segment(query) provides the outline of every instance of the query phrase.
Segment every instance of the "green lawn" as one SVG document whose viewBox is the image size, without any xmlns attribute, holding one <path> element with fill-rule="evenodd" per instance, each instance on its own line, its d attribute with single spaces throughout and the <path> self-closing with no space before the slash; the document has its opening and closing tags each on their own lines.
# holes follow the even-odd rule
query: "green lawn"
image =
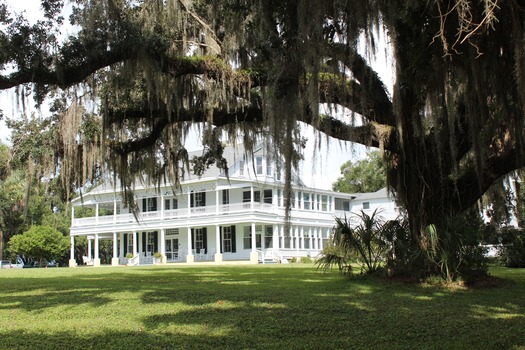
<svg viewBox="0 0 525 350">
<path fill-rule="evenodd" d="M 352 349 L 525 349 L 525 269 L 492 268 L 491 273 L 511 281 L 503 287 L 472 290 L 452 290 L 437 286 L 388 283 L 366 278 L 344 279 L 336 273 L 325 274 L 308 265 L 261 265 L 257 266 L 201 267 L 179 267 L 22 269 L 0 270 L 0 349 Z"/>
</svg>

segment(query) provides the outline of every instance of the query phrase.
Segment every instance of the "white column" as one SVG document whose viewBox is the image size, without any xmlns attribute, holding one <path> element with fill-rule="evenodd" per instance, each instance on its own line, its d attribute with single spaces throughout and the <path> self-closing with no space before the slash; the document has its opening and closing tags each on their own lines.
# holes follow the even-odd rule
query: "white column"
<svg viewBox="0 0 525 350">
<path fill-rule="evenodd" d="M 91 260 L 92 258 L 92 241 L 89 237 L 88 239 L 88 259 Z"/>
<path fill-rule="evenodd" d="M 119 265 L 119 261 L 117 253 L 118 253 L 118 245 L 117 234 L 115 231 L 113 234 L 113 253 L 112 262 L 112 266 L 117 266 Z"/>
<path fill-rule="evenodd" d="M 160 198 L 161 204 L 160 208 L 161 206 L 161 220 L 165 219 L 164 218 L 165 206 L 164 196 L 162 192 L 161 191 L 161 196 Z"/>
<path fill-rule="evenodd" d="M 96 203 L 96 207 L 95 218 L 97 220 L 95 220 L 98 225 L 99 213 L 99 205 L 100 204 Z"/>
<path fill-rule="evenodd" d="M 144 248 L 142 243 L 143 241 L 143 236 L 144 232 L 141 231 L 137 233 L 138 243 L 138 250 L 139 256 L 144 250 Z"/>
<path fill-rule="evenodd" d="M 256 237 L 255 224 L 253 221 L 251 224 L 251 234 L 252 232 L 251 239 L 252 247 L 251 251 L 253 252 L 256 251 Z"/>
<path fill-rule="evenodd" d="M 191 215 L 191 192 L 189 188 L 186 190 L 188 191 L 187 196 L 187 201 L 188 211 L 187 213 L 189 218 Z"/>
<path fill-rule="evenodd" d="M 193 248 L 192 247 L 193 242 L 192 241 L 191 228 L 188 227 L 187 230 L 187 234 L 188 250 L 186 263 L 193 263 L 195 258 L 192 251 Z"/>
<path fill-rule="evenodd" d="M 323 250 L 323 240 L 324 232 L 324 228 L 321 228 L 319 238 L 319 249 L 322 250 Z"/>
<path fill-rule="evenodd" d="M 253 221 L 251 224 L 251 242 L 252 248 L 250 254 L 250 262 L 253 263 L 257 264 L 258 262 L 258 258 L 256 248 L 256 237 L 255 224 Z M 252 207 L 253 205 L 253 196 L 252 198 Z M 253 193 L 253 186 L 252 188 L 252 195 Z"/>
<path fill-rule="evenodd" d="M 215 252 L 214 258 L 215 262 L 222 262 L 222 255 L 221 251 L 220 230 L 220 226 L 216 224 L 215 228 L 216 254 Z"/>
<path fill-rule="evenodd" d="M 133 251 L 133 256 L 137 255 L 138 250 L 137 249 L 137 232 L 135 231 L 133 231 L 132 234 Z"/>
<path fill-rule="evenodd" d="M 254 208 L 254 190 L 253 186 L 250 186 L 250 192 L 251 196 L 250 209 L 253 210 Z"/>
<path fill-rule="evenodd" d="M 116 223 L 117 219 L 117 202 L 115 198 L 114 201 L 114 215 L 113 222 Z"/>
<path fill-rule="evenodd" d="M 309 233 L 308 237 L 309 243 L 309 250 L 312 250 L 313 248 L 312 239 L 313 231 L 311 225 L 309 228 Z"/>
<path fill-rule="evenodd" d="M 318 228 L 316 227 L 314 227 L 313 238 L 313 244 L 312 248 L 315 250 L 318 250 L 318 242 L 317 238 L 318 232 Z"/>
<path fill-rule="evenodd" d="M 95 234 L 94 249 L 94 253 L 93 266 L 100 266 L 99 249 L 99 240 L 98 233 Z"/>
<path fill-rule="evenodd" d="M 159 244 L 160 248 L 160 252 L 162 255 L 162 262 L 164 265 L 167 261 L 166 253 L 165 238 L 165 229 L 161 229 L 160 232 L 160 240 Z"/>
<path fill-rule="evenodd" d="M 284 247 L 284 225 L 281 225 L 279 228 L 280 233 L 279 236 L 280 237 L 279 242 L 279 249 L 283 249 Z"/>
<path fill-rule="evenodd" d="M 74 236 L 72 236 L 70 237 L 71 247 L 70 254 L 69 267 L 76 267 L 77 265 L 75 258 L 75 243 Z"/>
<path fill-rule="evenodd" d="M 74 222 L 75 218 L 74 216 L 75 208 L 72 204 L 71 215 L 71 222 L 72 226 L 74 226 Z"/>
<path fill-rule="evenodd" d="M 218 187 L 217 189 L 218 185 L 216 188 L 216 214 L 219 214 L 219 207 L 220 203 L 219 192 Z"/>
<path fill-rule="evenodd" d="M 302 249 L 304 249 L 304 226 L 301 226 L 300 229 L 300 236 L 299 240 L 300 240 L 299 244 L 299 248 Z"/>
<path fill-rule="evenodd" d="M 279 249 L 279 226 L 276 224 L 273 225 L 273 230 L 272 243 L 273 249 Z"/>
<path fill-rule="evenodd" d="M 295 242 L 294 246 L 295 250 L 301 249 L 300 248 L 300 243 L 299 230 L 299 226 L 296 226 L 295 229 L 295 239 L 294 237 Z"/>
</svg>

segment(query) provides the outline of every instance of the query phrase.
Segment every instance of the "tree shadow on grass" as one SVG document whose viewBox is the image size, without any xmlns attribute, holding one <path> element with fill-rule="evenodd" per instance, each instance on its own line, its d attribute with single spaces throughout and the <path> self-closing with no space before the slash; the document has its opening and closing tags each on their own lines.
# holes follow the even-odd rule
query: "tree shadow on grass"
<svg viewBox="0 0 525 350">
<path fill-rule="evenodd" d="M 102 311 L 115 313 L 113 293 L 125 293 L 125 298 L 133 298 L 135 310 L 126 310 L 120 303 L 118 311 L 130 311 L 125 315 L 117 316 L 112 323 L 107 323 L 95 313 L 87 316 L 87 328 L 78 328 L 76 319 L 64 323 L 64 329 L 77 329 L 78 335 L 74 332 L 33 331 L 32 327 L 10 328 L 8 323 L 0 322 L 0 348 L 13 349 L 131 348 L 166 349 L 214 349 L 220 347 L 227 349 L 251 348 L 255 349 L 396 348 L 511 348 L 525 345 L 525 302 L 523 298 L 524 284 L 520 283 L 496 290 L 466 290 L 452 291 L 434 286 L 391 284 L 365 278 L 346 280 L 334 274 L 323 275 L 314 270 L 290 269 L 272 273 L 260 268 L 244 268 L 215 270 L 203 269 L 164 269 L 122 270 L 64 277 L 33 278 L 15 286 L 16 281 L 7 281 L 8 291 L 15 293 L 24 285 L 24 293 L 11 297 L 8 292 L 0 290 L 0 315 L 3 310 L 44 311 L 55 306 L 85 303 Z"/>
</svg>

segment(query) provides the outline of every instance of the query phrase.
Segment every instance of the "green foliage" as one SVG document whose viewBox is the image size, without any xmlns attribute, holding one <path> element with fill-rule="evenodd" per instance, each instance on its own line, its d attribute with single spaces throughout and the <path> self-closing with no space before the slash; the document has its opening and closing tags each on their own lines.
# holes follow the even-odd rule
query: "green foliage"
<svg viewBox="0 0 525 350">
<path fill-rule="evenodd" d="M 449 283 L 460 278 L 468 281 L 486 275 L 488 270 L 487 261 L 484 255 L 484 249 L 479 245 L 480 241 L 481 219 L 475 210 L 471 210 L 466 212 L 462 215 L 449 220 L 445 227 L 439 229 L 434 225 L 428 226 L 423 235 L 421 244 L 428 258 L 438 269 L 439 275 Z"/>
<path fill-rule="evenodd" d="M 386 231 L 391 228 L 387 223 L 382 220 L 377 209 L 370 216 L 363 211 L 358 214 L 354 214 L 354 218 L 355 225 L 346 218 L 335 218 L 336 222 L 331 243 L 323 253 L 322 257 L 317 262 L 318 266 L 324 270 L 330 269 L 335 265 L 342 271 L 347 266 L 351 256 L 355 253 L 361 262 L 362 268 L 368 273 L 373 273 L 377 271 L 381 265 L 384 257 L 389 248 L 384 238 Z"/>
<path fill-rule="evenodd" d="M 388 223 L 389 227 L 385 232 L 384 238 L 388 244 L 390 248 L 387 255 L 386 266 L 389 276 L 401 276 L 414 278 L 417 280 L 423 279 L 429 276 L 430 267 L 427 259 L 421 248 L 419 239 L 410 232 L 408 220 L 399 219 Z"/>
<path fill-rule="evenodd" d="M 10 151 L 8 147 L 0 142 L 0 181 L 4 181 L 7 176 L 9 171 L 9 169 Z"/>
<path fill-rule="evenodd" d="M 23 234 L 12 237 L 9 243 L 9 247 L 10 251 L 37 260 L 41 264 L 43 260 L 53 260 L 61 258 L 69 248 L 69 242 L 68 238 L 54 228 L 46 226 L 33 226 Z"/>
<path fill-rule="evenodd" d="M 335 191 L 347 193 L 354 193 L 375 192 L 382 188 L 386 187 L 386 177 L 385 166 L 379 151 L 373 151 L 368 153 L 368 158 L 353 162 L 350 160 L 343 164 L 340 169 L 343 176 L 338 178 L 336 182 L 332 184 L 332 189 Z"/>
<path fill-rule="evenodd" d="M 525 231 L 516 229 L 510 237 L 510 241 L 503 245 L 500 258 L 501 263 L 507 267 L 521 268 L 525 267 Z"/>
<path fill-rule="evenodd" d="M 312 263 L 312 259 L 311 258 L 306 256 L 307 257 L 301 257 L 299 261 L 301 262 L 299 263 L 302 263 L 307 264 Z"/>
</svg>

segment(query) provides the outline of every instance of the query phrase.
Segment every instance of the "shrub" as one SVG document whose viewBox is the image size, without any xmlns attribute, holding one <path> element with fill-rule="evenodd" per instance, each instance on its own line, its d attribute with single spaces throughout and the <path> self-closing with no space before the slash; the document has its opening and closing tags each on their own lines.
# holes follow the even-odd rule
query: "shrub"
<svg viewBox="0 0 525 350">
<path fill-rule="evenodd" d="M 300 263 L 312 263 L 312 259 L 309 257 L 301 257 L 300 259 Z"/>
<path fill-rule="evenodd" d="M 510 243 L 504 245 L 501 254 L 500 260 L 504 266 L 509 267 L 525 267 L 525 232 L 521 230 L 516 229 L 513 235 L 509 235 Z"/>
</svg>

